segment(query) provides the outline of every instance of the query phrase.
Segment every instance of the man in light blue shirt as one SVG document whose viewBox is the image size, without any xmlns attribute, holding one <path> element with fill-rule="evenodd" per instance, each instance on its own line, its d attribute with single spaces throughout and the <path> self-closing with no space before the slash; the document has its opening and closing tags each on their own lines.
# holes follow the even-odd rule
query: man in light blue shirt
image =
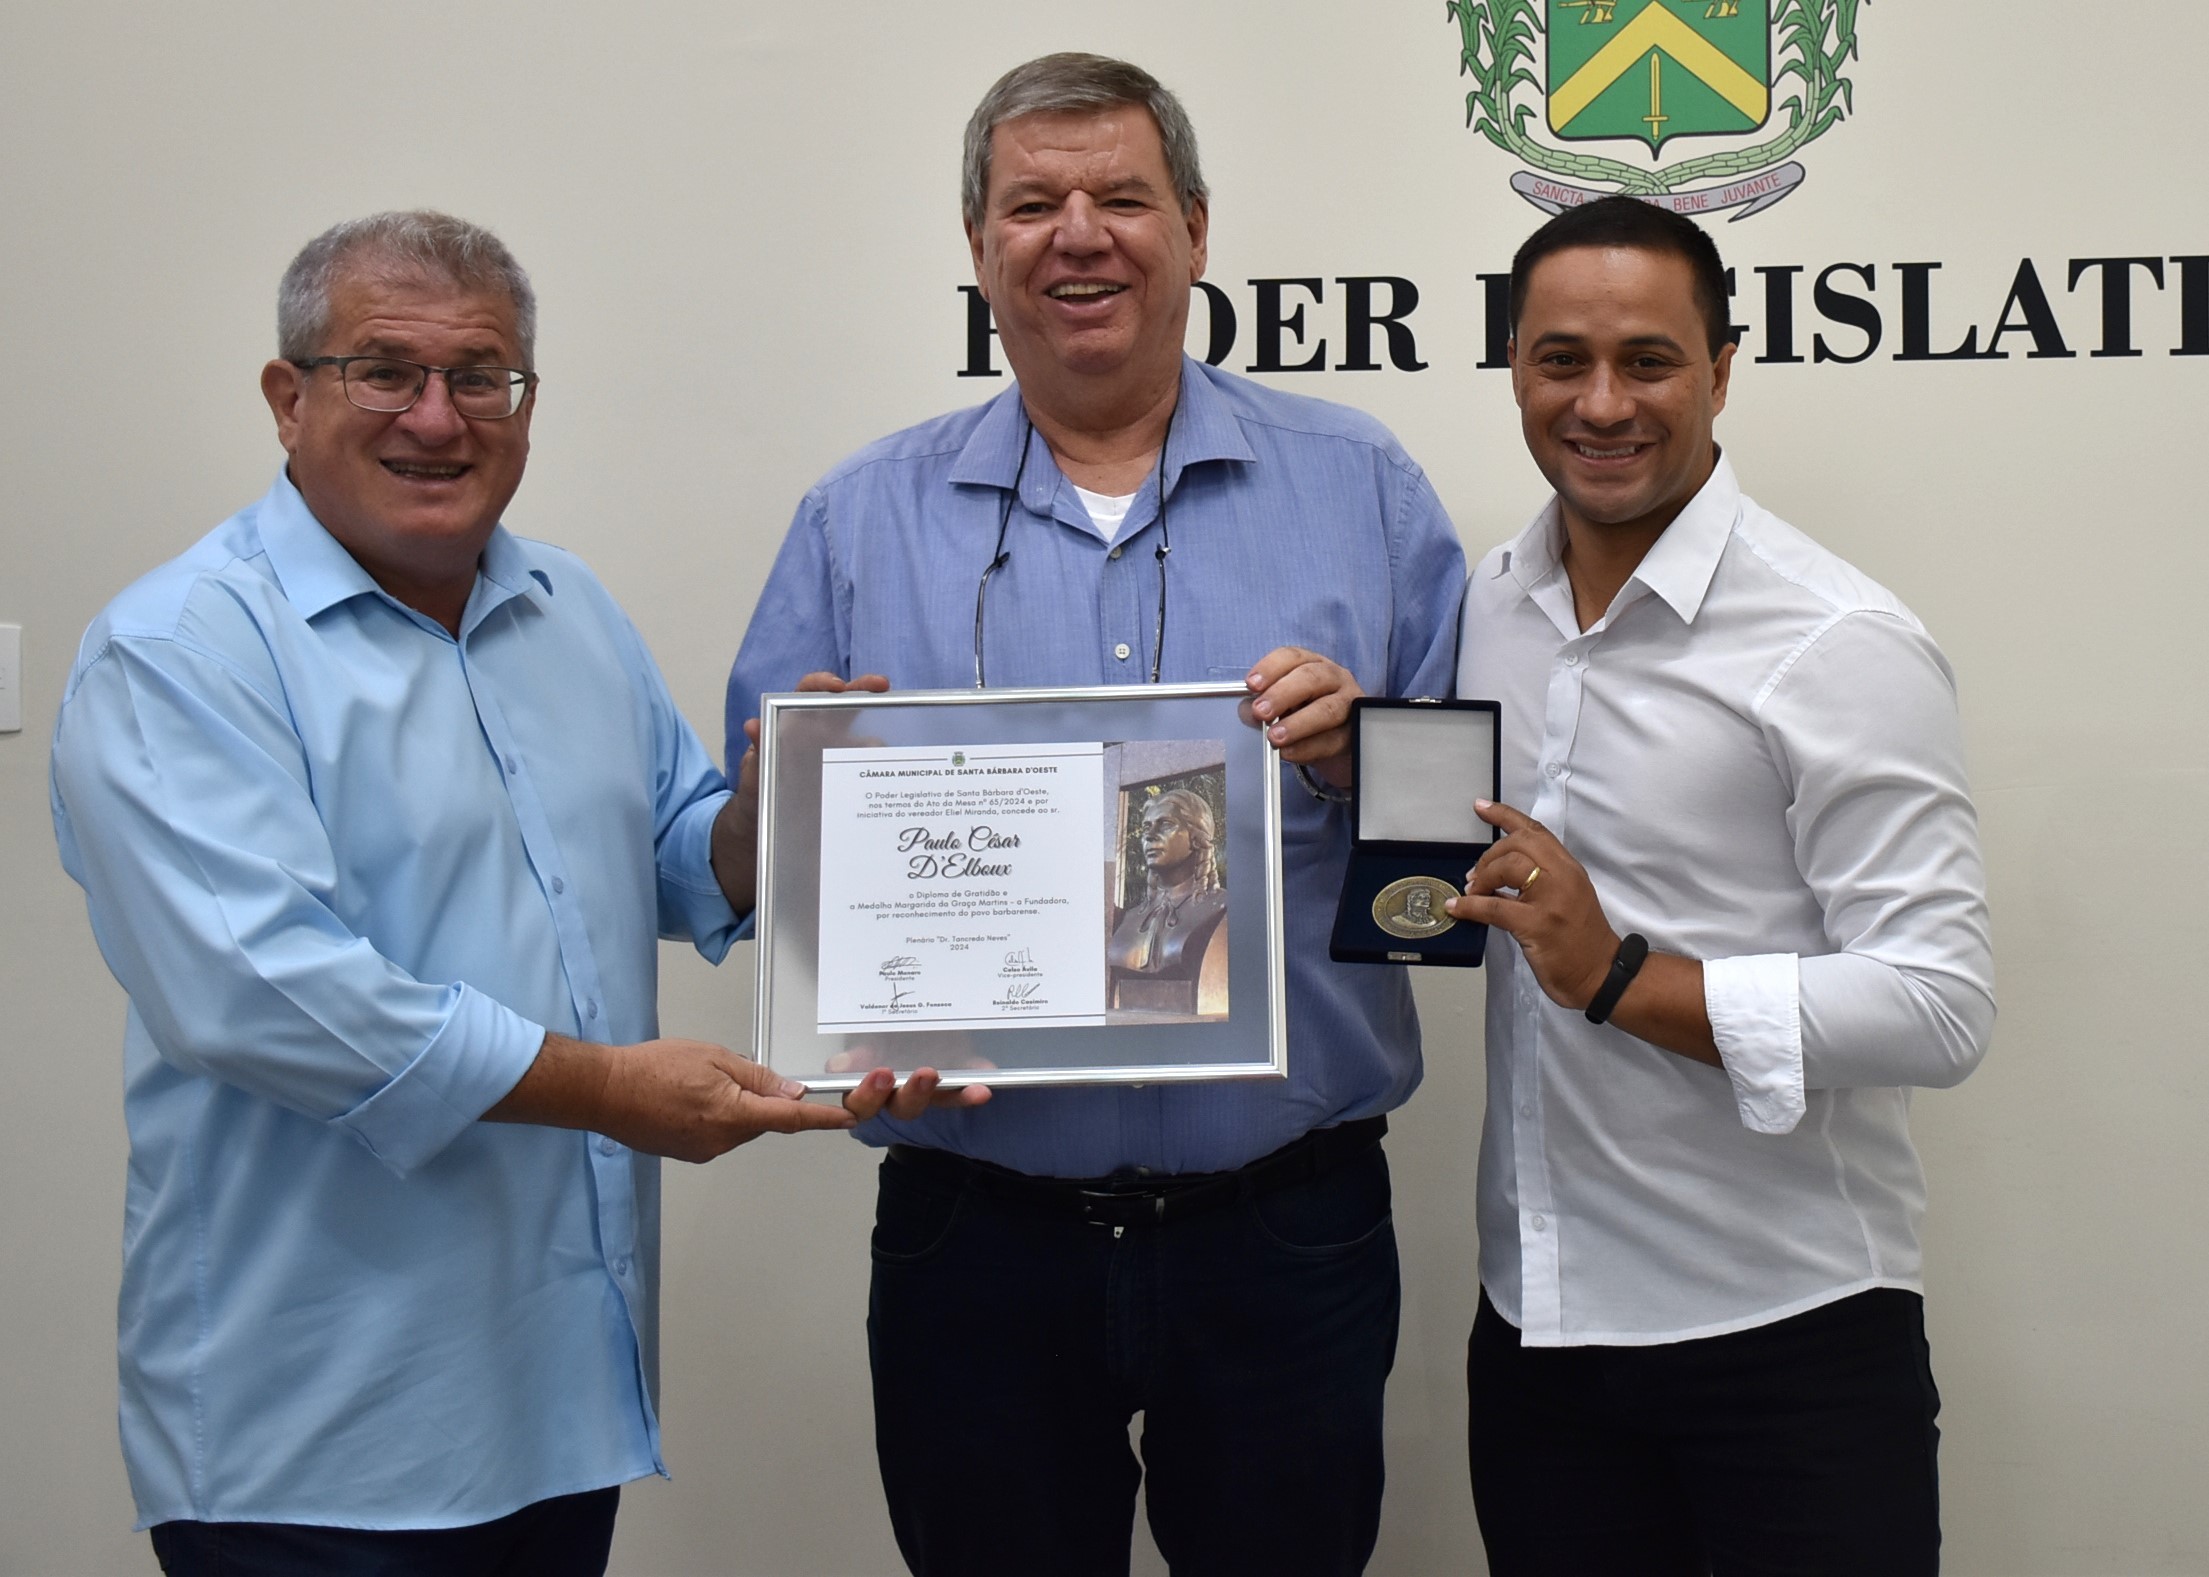
<svg viewBox="0 0 2209 1577">
<path fill-rule="evenodd" d="M 1186 113 L 1151 76 L 1126 63 L 1065 54 L 1019 66 L 992 88 L 968 125 L 964 212 L 976 270 L 1019 384 L 992 402 L 884 438 L 838 466 L 803 500 L 732 670 L 727 721 L 738 749 L 765 693 L 798 681 L 918 688 L 1236 682 L 1301 778 L 1284 794 L 1289 1075 L 1284 1082 L 1002 1091 L 991 1108 L 868 1126 L 861 1137 L 892 1147 L 881 1170 L 870 1327 L 880 1465 L 902 1554 L 917 1573 L 1125 1573 L 1138 1479 L 1158 1544 L 1178 1572 L 1356 1572 L 1374 1547 L 1382 1483 L 1381 1400 L 1395 1345 L 1399 1287 L 1379 1129 L 1420 1079 L 1417 1024 L 1403 972 L 1330 963 L 1326 944 L 1351 838 L 1337 793 L 1351 696 L 1448 693 L 1464 559 L 1431 484 L 1385 429 L 1359 412 L 1267 389 L 1182 355 L 1190 288 L 1204 268 L 1209 209 Z M 1127 1438 L 1136 1411 L 1144 1414 L 1140 1467 Z"/>
<path fill-rule="evenodd" d="M 168 1572 L 600 1572 L 621 1482 L 662 1471 L 656 1405 L 659 1154 L 701 1161 L 766 1131 L 848 1126 L 890 1098 L 880 1078 L 838 1110 L 717 1046 L 656 1038 L 656 938 L 684 937 L 718 961 L 739 924 L 718 879 L 733 816 L 727 784 L 675 707 L 637 632 L 581 562 L 497 525 L 522 476 L 534 398 L 534 299 L 520 266 L 488 232 L 442 215 L 404 212 L 340 225 L 308 245 L 285 274 L 279 352 L 261 380 L 290 462 L 263 499 L 118 596 L 87 633 L 56 726 L 51 803 L 64 866 L 85 887 L 96 939 L 131 1001 L 124 1047 L 130 1159 L 120 1314 L 121 1430 L 140 1520 Z M 913 1111 L 928 1093 L 917 1079 L 895 1098 Z"/>
</svg>

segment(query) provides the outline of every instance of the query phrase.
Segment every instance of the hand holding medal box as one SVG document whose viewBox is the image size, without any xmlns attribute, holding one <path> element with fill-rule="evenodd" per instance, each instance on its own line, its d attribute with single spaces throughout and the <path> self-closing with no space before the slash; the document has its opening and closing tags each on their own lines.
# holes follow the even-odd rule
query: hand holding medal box
<svg viewBox="0 0 2209 1577">
<path fill-rule="evenodd" d="M 1341 962 L 1431 964 L 1476 967 L 1482 962 L 1487 927 L 1456 920 L 1445 907 L 1460 891 L 1464 873 L 1493 842 L 1497 831 L 1474 812 L 1474 799 L 1500 797 L 1500 705 L 1494 701 L 1393 700 L 1365 697 L 1353 702 L 1351 722 L 1355 785 L 1353 806 L 1354 844 L 1330 943 L 1330 956 Z"/>
</svg>

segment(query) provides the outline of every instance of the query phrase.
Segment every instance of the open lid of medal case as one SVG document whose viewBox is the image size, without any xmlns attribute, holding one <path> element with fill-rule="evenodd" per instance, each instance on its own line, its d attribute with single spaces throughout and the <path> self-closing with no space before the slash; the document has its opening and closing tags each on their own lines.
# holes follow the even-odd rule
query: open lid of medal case
<svg viewBox="0 0 2209 1577">
<path fill-rule="evenodd" d="M 1352 705 L 1353 848 L 1329 948 L 1336 961 L 1476 967 L 1483 957 L 1487 928 L 1436 914 L 1441 925 L 1428 934 L 1408 936 L 1386 928 L 1384 890 L 1440 882 L 1453 894 L 1462 890 L 1466 871 L 1494 842 L 1498 832 L 1474 811 L 1475 799 L 1500 799 L 1500 703 L 1491 700 L 1391 699 L 1361 697 Z"/>
</svg>

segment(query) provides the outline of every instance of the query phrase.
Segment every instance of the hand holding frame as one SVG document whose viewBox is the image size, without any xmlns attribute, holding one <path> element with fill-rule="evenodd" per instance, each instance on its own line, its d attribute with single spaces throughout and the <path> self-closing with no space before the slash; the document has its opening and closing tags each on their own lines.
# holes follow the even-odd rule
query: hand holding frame
<svg viewBox="0 0 2209 1577">
<path fill-rule="evenodd" d="M 1253 698 L 1243 704 L 1244 719 L 1263 727 L 1284 761 L 1307 768 L 1340 789 L 1350 783 L 1350 702 L 1365 692 L 1348 670 L 1318 653 L 1303 648 L 1283 646 L 1262 657 L 1245 680 Z"/>
</svg>

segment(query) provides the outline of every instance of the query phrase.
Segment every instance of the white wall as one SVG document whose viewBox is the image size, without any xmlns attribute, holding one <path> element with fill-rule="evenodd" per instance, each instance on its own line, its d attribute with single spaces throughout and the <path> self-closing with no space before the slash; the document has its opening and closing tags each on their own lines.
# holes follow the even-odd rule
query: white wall
<svg viewBox="0 0 2209 1577">
<path fill-rule="evenodd" d="M 1062 46 L 1128 54 L 1184 93 L 1216 187 L 1213 274 L 1248 312 L 1250 277 L 1397 273 L 1419 282 L 1422 371 L 1277 378 L 1378 412 L 1429 467 L 1472 552 L 1513 533 L 1540 498 L 1497 373 L 1481 371 L 1479 272 L 1497 272 L 1538 216 L 1505 187 L 1514 165 L 1464 129 L 1456 34 L 1439 1 L 1286 0 L 1260 5 L 964 0 L 954 6 L 512 3 L 6 5 L 0 38 L 0 619 L 25 625 L 26 729 L 0 745 L 0 1573 L 147 1571 L 114 1444 L 112 1339 L 123 1156 L 117 1069 L 122 1008 L 53 854 L 45 806 L 45 743 L 76 634 L 111 592 L 260 493 L 279 456 L 253 381 L 271 345 L 273 282 L 294 247 L 329 221 L 386 206 L 438 204 L 498 228 L 532 269 L 542 293 L 544 394 L 516 527 L 580 550 L 640 620 L 691 719 L 718 741 L 722 678 L 794 499 L 831 460 L 882 431 L 999 388 L 963 379 L 955 138 L 972 101 L 1005 65 Z M 1994 888 L 2003 1020 L 1982 1074 L 1917 1106 L 1934 1198 L 1927 1246 L 1935 1363 L 1943 1388 L 1949 1569 L 1988 1575 L 2209 1572 L 2202 1355 L 2202 969 L 2209 812 L 2200 359 L 2178 359 L 2178 291 L 2138 284 L 2139 359 L 2098 359 L 2094 286 L 2064 291 L 2069 257 L 2209 253 L 2198 73 L 2209 39 L 2204 9 L 1954 0 L 1866 7 L 1855 119 L 1810 147 L 1801 191 L 1718 238 L 1740 266 L 1806 264 L 1798 336 L 1809 339 L 1808 279 L 1830 261 L 1877 262 L 1889 344 L 1865 365 L 1740 366 L 1721 432 L 1750 491 L 1899 590 L 1942 639 L 1958 670 Z M 632 1491 L 615 1556 L 622 1573 L 871 1573 L 896 1569 L 873 1478 L 862 1328 L 871 1165 L 855 1145 L 775 1141 L 669 1178 L 666 1420 L 675 1481 Z M 1392 1138 L 1408 1299 L 1390 1422 L 1391 1490 L 1376 1572 L 1479 1569 L 1462 1461 L 1461 1343 L 1473 1309 L 1472 1152 L 1479 1119 L 1479 977 L 1423 978 L 1431 1075 Z M 1897 365 L 1893 263 L 1935 259 L 1939 349 L 1994 321 L 2019 258 L 2034 257 L 2078 358 Z M 670 952 L 664 1015 L 671 1030 L 744 1041 L 749 954 L 718 972 Z"/>
</svg>

